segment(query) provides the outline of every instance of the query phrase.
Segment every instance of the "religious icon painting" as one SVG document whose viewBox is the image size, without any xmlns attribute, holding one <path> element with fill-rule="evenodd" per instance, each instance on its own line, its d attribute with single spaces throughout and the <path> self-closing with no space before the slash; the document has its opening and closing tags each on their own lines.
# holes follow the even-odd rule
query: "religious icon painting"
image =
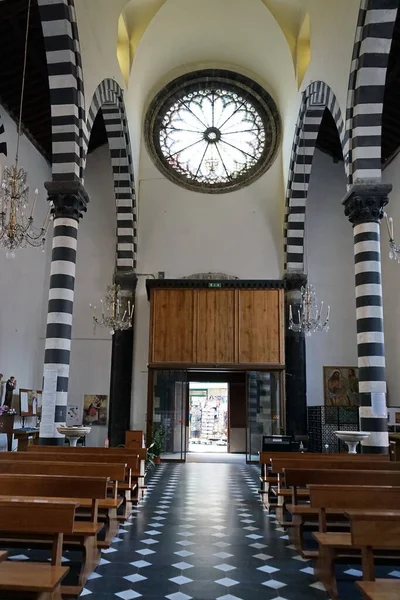
<svg viewBox="0 0 400 600">
<path fill-rule="evenodd" d="M 108 397 L 107 395 L 84 395 L 83 420 L 83 425 L 93 426 L 94 425 L 103 426 L 107 426 L 107 419 Z"/>
<path fill-rule="evenodd" d="M 323 367 L 324 393 L 325 406 L 336 406 L 359 407 L 359 388 L 358 367 L 328 367 Z"/>
</svg>

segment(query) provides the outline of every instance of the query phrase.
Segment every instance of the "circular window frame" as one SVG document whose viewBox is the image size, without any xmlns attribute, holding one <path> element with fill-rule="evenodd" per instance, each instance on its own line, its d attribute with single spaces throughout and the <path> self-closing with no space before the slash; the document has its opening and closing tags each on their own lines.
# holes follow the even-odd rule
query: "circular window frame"
<svg viewBox="0 0 400 600">
<path fill-rule="evenodd" d="M 144 134 L 146 146 L 152 161 L 165 177 L 179 186 L 192 191 L 209 194 L 216 194 L 227 193 L 241 189 L 248 186 L 265 174 L 275 161 L 280 147 L 282 129 L 280 116 L 276 104 L 268 92 L 257 83 L 245 76 L 232 71 L 220 69 L 204 69 L 188 73 L 173 80 L 159 91 L 151 102 L 146 113 L 144 125 Z M 265 134 L 265 145 L 261 156 L 253 166 L 231 181 L 210 184 L 185 177 L 171 166 L 163 153 L 160 142 L 160 132 L 165 114 L 173 103 L 187 94 L 199 90 L 212 89 L 213 85 L 237 93 L 254 106 L 263 122 Z"/>
</svg>

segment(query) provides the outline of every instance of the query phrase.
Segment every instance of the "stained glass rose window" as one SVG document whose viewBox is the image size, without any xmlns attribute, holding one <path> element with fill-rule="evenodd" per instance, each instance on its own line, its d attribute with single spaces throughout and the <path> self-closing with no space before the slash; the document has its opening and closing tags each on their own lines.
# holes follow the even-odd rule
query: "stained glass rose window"
<svg viewBox="0 0 400 600">
<path fill-rule="evenodd" d="M 173 81 L 157 95 L 151 104 L 146 118 L 145 135 L 150 154 L 161 171 L 171 180 L 187 188 L 208 193 L 227 192 L 252 182 L 268 169 L 276 155 L 280 138 L 280 120 L 275 104 L 267 92 L 254 82 L 233 72 L 208 70 L 191 73 Z"/>
</svg>

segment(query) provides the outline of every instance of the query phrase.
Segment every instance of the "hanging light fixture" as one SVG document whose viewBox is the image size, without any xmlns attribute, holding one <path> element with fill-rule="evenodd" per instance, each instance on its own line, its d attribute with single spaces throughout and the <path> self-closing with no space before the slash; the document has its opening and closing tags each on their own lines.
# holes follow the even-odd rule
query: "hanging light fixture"
<svg viewBox="0 0 400 600">
<path fill-rule="evenodd" d="M 96 306 L 89 305 L 92 310 L 92 318 L 95 332 L 97 326 L 109 329 L 111 336 L 117 331 L 127 330 L 132 327 L 132 320 L 134 307 L 129 300 L 125 302 L 122 296 L 120 286 L 114 283 L 110 286 L 107 286 L 107 291 L 105 296 L 105 300 L 101 299 L 101 315 L 97 317 Z"/>
<path fill-rule="evenodd" d="M 323 318 L 323 308 L 324 304 L 322 301 L 318 306 L 314 287 L 307 280 L 307 284 L 301 288 L 301 303 L 299 308 L 295 309 L 297 321 L 293 317 L 293 307 L 289 304 L 289 319 L 288 326 L 290 330 L 310 336 L 313 332 L 321 331 L 325 332 L 329 330 L 330 306 L 328 306 L 325 318 Z M 306 223 L 305 221 L 304 232 L 304 239 L 305 243 L 304 254 L 305 271 L 307 271 L 308 261 L 308 256 L 306 230 Z M 305 141 L 303 137 L 303 175 L 304 193 L 306 189 L 305 156 Z"/>
<path fill-rule="evenodd" d="M 31 0 L 29 0 L 28 5 L 24 53 L 22 82 L 15 163 L 12 167 L 5 166 L 0 177 L 1 184 L 0 191 L 0 246 L 5 249 L 7 258 L 14 258 L 16 250 L 30 246 L 43 249 L 46 235 L 50 220 L 51 205 L 41 227 L 37 227 L 34 222 L 34 212 L 39 190 L 35 190 L 30 208 L 30 195 L 27 183 L 27 175 L 24 169 L 19 166 L 19 148 L 22 135 L 22 116 L 27 64 L 28 40 L 31 6 Z"/>
<path fill-rule="evenodd" d="M 394 225 L 393 218 L 388 216 L 385 211 L 384 216 L 386 221 L 389 237 L 389 252 L 388 254 L 390 259 L 400 263 L 400 246 L 395 243 L 394 238 Z"/>
</svg>

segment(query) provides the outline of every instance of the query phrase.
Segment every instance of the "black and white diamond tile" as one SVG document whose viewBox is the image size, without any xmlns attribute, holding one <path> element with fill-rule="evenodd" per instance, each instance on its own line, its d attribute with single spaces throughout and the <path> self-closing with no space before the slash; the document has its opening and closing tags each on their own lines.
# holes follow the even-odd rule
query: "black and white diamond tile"
<svg viewBox="0 0 400 600">
<path fill-rule="evenodd" d="M 103 550 L 100 564 L 87 582 L 81 596 L 91 600 L 133 600 L 137 598 L 148 600 L 315 600 L 326 600 L 327 596 L 319 582 L 315 579 L 313 563 L 302 558 L 288 539 L 287 533 L 263 507 L 258 492 L 259 467 L 237 463 L 203 463 L 173 464 L 156 465 L 148 477 L 146 494 L 127 521 L 120 524 L 119 531 L 110 548 Z M 353 582 L 361 576 L 360 563 L 338 565 L 337 572 L 340 600 L 361 600 Z M 377 576 L 400 579 L 400 564 L 393 564 L 387 567 L 377 567 Z M 34 556 L 30 550 L 9 549 L 12 560 L 29 560 Z M 76 557 L 65 552 L 64 561 L 72 565 Z"/>
</svg>

